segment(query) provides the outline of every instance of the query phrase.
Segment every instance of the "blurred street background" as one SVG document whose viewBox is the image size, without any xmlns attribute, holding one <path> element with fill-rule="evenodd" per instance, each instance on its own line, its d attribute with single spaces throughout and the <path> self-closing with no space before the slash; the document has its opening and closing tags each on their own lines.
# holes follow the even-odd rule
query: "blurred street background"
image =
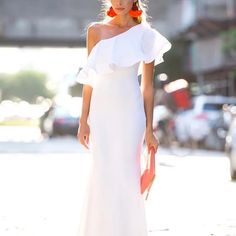
<svg viewBox="0 0 236 236">
<path fill-rule="evenodd" d="M 100 1 L 64 0 L 11 0 L 0 0 L 0 236 L 31 236 L 76 236 L 91 160 L 91 152 L 80 145 L 76 137 L 79 124 L 82 101 L 82 85 L 76 82 L 77 72 L 85 65 L 87 54 L 85 46 L 86 29 L 89 23 L 99 20 Z M 148 227 L 150 235 L 236 236 L 236 0 L 149 0 L 148 11 L 152 25 L 172 42 L 172 49 L 164 55 L 165 62 L 155 67 L 154 85 L 155 89 L 153 129 L 160 142 L 160 149 L 156 155 L 157 165 L 157 177 L 146 204 Z"/>
</svg>

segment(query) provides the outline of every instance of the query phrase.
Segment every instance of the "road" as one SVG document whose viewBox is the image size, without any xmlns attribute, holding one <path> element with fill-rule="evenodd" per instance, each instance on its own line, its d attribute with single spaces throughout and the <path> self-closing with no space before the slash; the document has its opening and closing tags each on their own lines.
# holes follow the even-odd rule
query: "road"
<svg viewBox="0 0 236 236">
<path fill-rule="evenodd" d="M 92 157 L 89 152 L 70 138 L 47 141 L 42 145 L 43 149 L 37 148 L 35 143 L 30 150 L 19 144 L 7 143 L 1 143 L 0 166 L 0 236 L 76 236 L 82 203 Z M 150 236 L 188 235 L 206 236 L 204 235 L 236 236 L 236 183 L 230 181 L 228 160 L 224 153 L 206 151 L 182 152 L 186 155 L 174 155 L 168 150 L 160 149 L 156 155 L 157 165 L 157 176 L 148 199 L 145 203 L 148 226 Z M 3 152 L 4 147 L 8 152 Z"/>
</svg>

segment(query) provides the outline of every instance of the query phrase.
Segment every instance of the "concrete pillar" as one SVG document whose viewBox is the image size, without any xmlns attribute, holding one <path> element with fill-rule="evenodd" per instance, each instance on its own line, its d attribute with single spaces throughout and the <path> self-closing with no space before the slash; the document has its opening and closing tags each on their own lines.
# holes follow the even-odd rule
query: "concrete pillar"
<svg viewBox="0 0 236 236">
<path fill-rule="evenodd" d="M 197 79 L 197 83 L 199 87 L 199 92 L 200 94 L 204 94 L 204 76 L 202 74 L 198 74 L 196 77 Z"/>
<path fill-rule="evenodd" d="M 228 92 L 229 96 L 236 96 L 235 89 L 235 79 L 236 79 L 234 74 L 233 72 L 229 72 L 228 75 Z"/>
</svg>

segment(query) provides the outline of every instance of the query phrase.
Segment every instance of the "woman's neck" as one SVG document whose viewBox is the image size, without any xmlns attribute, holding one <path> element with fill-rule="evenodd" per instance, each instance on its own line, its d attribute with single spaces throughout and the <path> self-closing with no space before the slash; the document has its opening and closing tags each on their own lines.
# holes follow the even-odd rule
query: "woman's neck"
<svg viewBox="0 0 236 236">
<path fill-rule="evenodd" d="M 112 22 L 118 26 L 119 27 L 124 28 L 133 26 L 135 23 L 135 22 L 132 17 L 131 17 L 128 15 L 120 15 L 116 16 Z"/>
</svg>

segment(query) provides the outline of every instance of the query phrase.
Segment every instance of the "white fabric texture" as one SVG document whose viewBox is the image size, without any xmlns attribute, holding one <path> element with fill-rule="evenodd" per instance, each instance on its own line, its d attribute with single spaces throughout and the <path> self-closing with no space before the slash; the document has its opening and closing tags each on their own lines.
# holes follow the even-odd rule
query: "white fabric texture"
<svg viewBox="0 0 236 236">
<path fill-rule="evenodd" d="M 88 121 L 90 128 L 90 146 L 92 157 L 92 164 L 80 221 L 78 236 L 147 236 L 148 232 L 145 211 L 144 199 L 140 191 L 140 182 L 141 172 L 140 159 L 145 135 L 146 119 L 144 107 L 144 103 L 138 80 L 138 69 L 141 61 L 149 62 L 157 58 L 157 64 L 163 61 L 162 55 L 172 46 L 168 40 L 154 29 L 143 23 L 141 23 L 118 35 L 100 41 L 94 46 L 89 55 L 86 66 L 79 72 L 77 79 L 79 83 L 90 85 L 93 88 L 91 97 Z"/>
<path fill-rule="evenodd" d="M 77 83 L 87 84 L 94 87 L 96 81 L 96 75 L 100 75 L 107 74 L 114 72 L 116 66 L 124 67 L 128 67 L 133 65 L 141 61 L 145 63 L 149 63 L 155 59 L 155 65 L 164 62 L 163 55 L 166 52 L 171 49 L 171 44 L 163 35 L 153 28 L 146 23 L 141 23 L 141 24 L 134 26 L 128 30 L 111 38 L 105 39 L 100 40 L 93 48 L 88 56 L 87 63 L 82 70 L 78 73 L 77 78 Z"/>
</svg>

